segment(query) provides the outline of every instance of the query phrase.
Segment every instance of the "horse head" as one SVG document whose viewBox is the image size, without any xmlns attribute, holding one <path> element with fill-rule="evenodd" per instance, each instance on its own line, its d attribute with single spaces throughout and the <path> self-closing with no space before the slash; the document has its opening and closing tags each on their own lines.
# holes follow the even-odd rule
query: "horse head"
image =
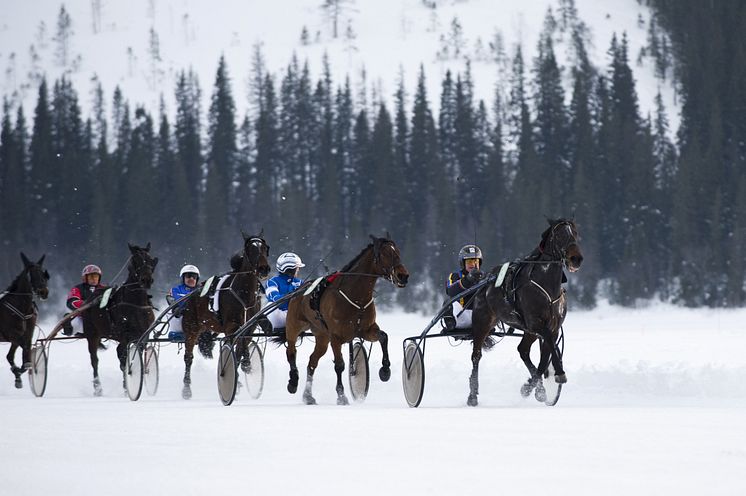
<svg viewBox="0 0 746 496">
<path fill-rule="evenodd" d="M 405 266 L 402 264 L 400 252 L 394 241 L 389 237 L 387 232 L 387 238 L 378 238 L 371 235 L 373 242 L 374 263 L 380 275 L 392 282 L 397 287 L 402 288 L 407 285 L 409 274 Z"/>
<path fill-rule="evenodd" d="M 37 295 L 44 301 L 49 295 L 48 285 L 48 281 L 50 277 L 47 271 L 43 267 L 43 263 L 45 258 L 45 254 L 35 263 L 32 262 L 26 257 L 24 253 L 21 253 L 21 257 L 24 264 L 24 270 L 28 273 L 32 292 Z"/>
<path fill-rule="evenodd" d="M 145 247 L 139 247 L 135 245 L 128 244 L 131 254 L 128 270 L 129 270 L 130 278 L 135 280 L 141 284 L 144 288 L 149 289 L 153 283 L 153 274 L 158 261 L 158 257 L 152 257 L 149 252 L 151 246 L 149 242 Z"/>
<path fill-rule="evenodd" d="M 243 257 L 246 270 L 255 272 L 260 279 L 266 279 L 270 273 L 269 256 L 270 247 L 263 237 L 263 229 L 258 235 L 254 236 L 248 235 L 242 231 L 242 235 L 244 239 L 244 250 Z"/>
<path fill-rule="evenodd" d="M 540 246 L 542 250 L 562 261 L 571 273 L 579 270 L 584 258 L 579 243 L 579 237 L 574 220 L 562 219 L 553 220 L 547 219 L 550 227 L 542 234 L 542 240 Z"/>
</svg>

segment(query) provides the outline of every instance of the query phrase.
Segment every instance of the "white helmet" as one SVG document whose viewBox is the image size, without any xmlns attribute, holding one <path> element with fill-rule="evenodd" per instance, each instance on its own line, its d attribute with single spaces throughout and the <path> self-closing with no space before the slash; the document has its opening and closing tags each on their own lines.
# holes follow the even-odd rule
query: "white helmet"
<svg viewBox="0 0 746 496">
<path fill-rule="evenodd" d="M 276 265 L 277 270 L 281 273 L 284 273 L 286 270 L 299 268 L 306 266 L 302 262 L 300 257 L 296 254 L 291 252 L 287 252 L 280 255 L 277 260 Z"/>
<path fill-rule="evenodd" d="M 188 264 L 182 267 L 180 271 L 180 277 L 183 277 L 185 274 L 190 273 L 195 273 L 199 278 L 200 274 L 199 268 L 194 265 Z"/>
</svg>

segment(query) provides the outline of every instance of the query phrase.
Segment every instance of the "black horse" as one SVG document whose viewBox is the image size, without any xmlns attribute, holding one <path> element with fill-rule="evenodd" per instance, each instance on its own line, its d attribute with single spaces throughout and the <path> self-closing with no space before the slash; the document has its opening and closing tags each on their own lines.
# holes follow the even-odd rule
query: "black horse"
<svg viewBox="0 0 746 496">
<path fill-rule="evenodd" d="M 486 290 L 477 292 L 472 319 L 474 337 L 472 356 L 472 372 L 470 378 L 470 391 L 467 402 L 471 406 L 478 405 L 478 367 L 485 339 L 499 321 L 524 331 L 526 335 L 519 344 L 518 351 L 532 376 L 522 389 L 522 394 L 526 397 L 539 382 L 548 368 L 550 356 L 555 372 L 554 380 L 558 383 L 565 383 L 566 379 L 561 356 L 555 342 L 566 311 L 564 293 L 562 286 L 565 266 L 570 272 L 578 271 L 583 261 L 576 224 L 572 219 L 548 220 L 549 228 L 544 231 L 539 246 L 523 260 L 512 265 L 508 276 L 500 286 L 489 284 Z M 541 357 L 538 367 L 534 366 L 529 356 L 530 346 L 538 338 L 542 340 Z M 491 269 L 493 274 L 497 273 L 499 267 Z"/>
<path fill-rule="evenodd" d="M 38 296 L 42 299 L 46 299 L 49 293 L 47 286 L 50 274 L 43 268 L 44 254 L 37 263 L 32 262 L 21 252 L 24 268 L 7 289 L 0 296 L 0 342 L 10 342 L 11 346 L 7 358 L 15 378 L 15 387 L 21 389 L 22 385 L 21 375 L 31 367 L 31 356 L 32 338 L 37 319 L 37 310 L 33 297 Z M 17 367 L 14 362 L 15 352 L 19 346 L 22 350 L 22 367 Z"/>
<path fill-rule="evenodd" d="M 218 294 L 218 312 L 213 312 L 209 307 L 209 298 L 193 297 L 188 300 L 183 311 L 182 326 L 185 337 L 185 372 L 183 381 L 182 398 L 187 399 L 192 397 L 191 384 L 191 370 L 194 346 L 199 342 L 199 351 L 207 358 L 212 358 L 212 333 L 224 333 L 227 337 L 234 333 L 238 328 L 259 311 L 261 303 L 261 280 L 268 277 L 270 270 L 268 259 L 270 247 L 264 239 L 262 230 L 257 236 L 248 235 L 242 232 L 244 243 L 244 249 L 232 257 L 231 264 L 233 270 L 224 281 Z M 237 352 L 243 368 L 247 367 L 249 356 L 246 352 L 249 340 L 241 339 L 237 346 Z"/>
<path fill-rule="evenodd" d="M 124 379 L 126 373 L 127 347 L 129 343 L 137 340 L 154 320 L 154 312 L 148 292 L 153 283 L 153 273 L 159 259 L 150 256 L 150 242 L 144 248 L 128 244 L 131 255 L 128 264 L 128 277 L 123 285 L 113 291 L 105 308 L 101 309 L 97 304 L 83 312 L 84 335 L 87 340 L 93 373 L 94 395 L 99 396 L 103 393 L 98 373 L 98 360 L 97 354 L 102 338 L 118 340 L 117 353 L 123 375 L 123 386 L 126 390 Z M 98 290 L 95 296 L 100 296 L 103 290 Z"/>
</svg>

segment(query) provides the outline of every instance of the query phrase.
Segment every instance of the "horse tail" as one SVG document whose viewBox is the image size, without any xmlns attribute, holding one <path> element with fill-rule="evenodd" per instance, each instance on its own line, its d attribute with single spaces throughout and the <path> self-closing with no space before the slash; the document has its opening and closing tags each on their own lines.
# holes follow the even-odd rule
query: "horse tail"
<svg viewBox="0 0 746 496">
<path fill-rule="evenodd" d="M 204 357 L 208 359 L 213 359 L 213 351 L 215 344 L 213 333 L 209 331 L 203 331 L 198 337 L 197 343 L 200 354 Z"/>
<path fill-rule="evenodd" d="M 269 342 L 276 345 L 277 349 L 278 348 L 286 343 L 287 338 L 286 333 L 287 332 L 283 329 L 270 338 L 269 337 Z"/>
</svg>

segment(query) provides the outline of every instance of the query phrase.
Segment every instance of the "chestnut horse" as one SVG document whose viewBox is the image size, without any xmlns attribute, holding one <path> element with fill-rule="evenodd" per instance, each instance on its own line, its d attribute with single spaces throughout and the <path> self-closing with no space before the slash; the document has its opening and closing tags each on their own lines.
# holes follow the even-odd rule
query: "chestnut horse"
<svg viewBox="0 0 746 496">
<path fill-rule="evenodd" d="M 261 300 L 258 294 L 261 290 L 260 279 L 266 279 L 270 271 L 268 259 L 270 247 L 261 235 L 251 236 L 242 233 L 244 240 L 244 247 L 241 255 L 234 256 L 231 262 L 234 270 L 222 284 L 218 297 L 218 311 L 217 315 L 209 309 L 209 298 L 196 296 L 188 299 L 182 316 L 182 327 L 185 338 L 185 372 L 183 382 L 182 398 L 187 399 L 192 397 L 191 384 L 191 368 L 193 361 L 193 352 L 195 344 L 200 341 L 199 351 L 207 358 L 212 358 L 211 351 L 212 332 L 230 335 L 260 310 Z M 248 356 L 244 352 L 248 344 L 248 340 L 241 339 L 237 345 L 238 358 L 243 367 L 247 365 Z"/>
<path fill-rule="evenodd" d="M 576 224 L 572 219 L 548 220 L 550 226 L 544 232 L 538 248 L 522 261 L 513 264 L 514 273 L 498 287 L 493 284 L 487 285 L 486 291 L 480 290 L 476 296 L 472 319 L 473 332 L 472 371 L 470 378 L 470 391 L 467 401 L 468 406 L 476 406 L 478 402 L 478 367 L 485 339 L 499 321 L 518 329 L 522 329 L 526 334 L 519 344 L 518 350 L 531 375 L 529 380 L 522 388 L 522 393 L 525 397 L 539 383 L 549 364 L 550 357 L 555 373 L 554 380 L 558 383 L 565 383 L 567 379 L 563 367 L 561 355 L 556 345 L 556 339 L 566 312 L 564 292 L 562 285 L 565 266 L 571 273 L 579 270 L 583 260 Z M 541 357 L 538 367 L 534 366 L 529 355 L 531 345 L 537 338 L 541 338 Z M 499 266 L 490 271 L 495 275 Z"/>
<path fill-rule="evenodd" d="M 41 257 L 38 262 L 33 263 L 21 252 L 24 268 L 7 289 L 0 294 L 0 342 L 9 342 L 11 346 L 7 358 L 11 366 L 11 370 L 15 377 L 15 387 L 21 389 L 22 385 L 21 375 L 31 367 L 31 356 L 32 338 L 37 319 L 37 311 L 33 296 L 38 296 L 42 299 L 46 299 L 49 293 L 47 286 L 49 274 L 42 266 L 45 256 Z M 17 367 L 14 362 L 15 352 L 19 346 L 22 350 L 22 367 Z"/>
<path fill-rule="evenodd" d="M 136 342 L 155 319 L 149 291 L 153 283 L 153 273 L 159 259 L 150 256 L 150 242 L 144 248 L 129 244 L 130 255 L 128 263 L 128 276 L 124 284 L 113 291 L 105 308 L 101 309 L 98 304 L 92 306 L 82 313 L 84 334 L 88 344 L 88 349 L 93 370 L 94 396 L 101 396 L 103 392 L 98 373 L 98 360 L 97 351 L 103 338 L 115 340 L 119 343 L 116 349 L 123 375 L 123 386 L 126 390 L 125 376 L 126 372 L 127 348 L 130 342 Z M 97 290 L 94 296 L 99 297 L 105 290 Z"/>
<path fill-rule="evenodd" d="M 290 367 L 288 390 L 291 394 L 297 391 L 299 375 L 296 363 L 296 339 L 305 331 L 310 329 L 315 337 L 315 348 L 310 357 L 307 368 L 307 380 L 302 400 L 307 404 L 316 404 L 312 391 L 313 377 L 320 358 L 324 355 L 330 342 L 334 356 L 334 369 L 337 375 L 337 405 L 349 405 L 342 382 L 342 373 L 346 369 L 341 349 L 342 344 L 350 342 L 357 336 L 369 341 L 380 341 L 384 358 L 378 375 L 383 382 L 390 378 L 390 363 L 388 351 L 388 335 L 377 325 L 373 291 L 378 278 L 383 278 L 400 288 L 406 287 L 409 274 L 401 262 L 400 253 L 394 241 L 388 238 L 371 237 L 373 241 L 339 272 L 328 277 L 328 284 L 318 298 L 316 309 L 312 308 L 313 294 L 292 299 L 288 308 L 285 334 L 274 341 L 287 341 L 287 357 Z"/>
</svg>

